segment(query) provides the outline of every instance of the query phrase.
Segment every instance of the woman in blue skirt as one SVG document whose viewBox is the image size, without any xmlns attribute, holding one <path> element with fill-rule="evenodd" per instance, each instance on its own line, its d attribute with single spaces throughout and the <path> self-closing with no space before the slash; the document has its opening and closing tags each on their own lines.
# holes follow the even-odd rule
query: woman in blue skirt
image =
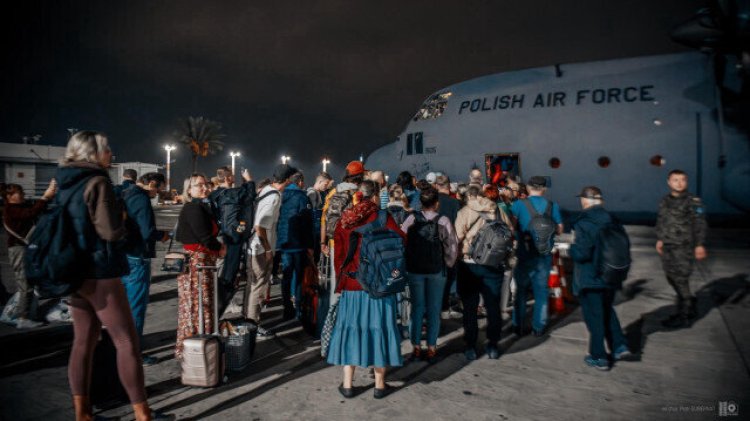
<svg viewBox="0 0 750 421">
<path fill-rule="evenodd" d="M 353 397 L 353 379 L 355 367 L 374 367 L 375 379 L 374 398 L 379 399 L 389 394 L 389 387 L 385 382 L 386 367 L 402 366 L 401 339 L 397 324 L 397 304 L 395 294 L 379 299 L 371 298 L 361 287 L 358 281 L 349 275 L 357 272 L 359 265 L 359 244 L 352 244 L 356 249 L 353 258 L 343 267 L 350 245 L 350 235 L 354 229 L 373 221 L 378 217 L 379 205 L 378 189 L 373 182 L 367 180 L 362 183 L 357 194 L 360 199 L 357 204 L 344 212 L 336 228 L 334 235 L 335 250 L 334 261 L 338 283 L 336 291 L 341 293 L 337 316 L 330 342 L 327 361 L 331 364 L 344 366 L 342 383 L 339 387 L 340 393 L 347 398 Z M 403 237 L 399 227 L 392 218 L 387 216 L 387 227 Z"/>
</svg>

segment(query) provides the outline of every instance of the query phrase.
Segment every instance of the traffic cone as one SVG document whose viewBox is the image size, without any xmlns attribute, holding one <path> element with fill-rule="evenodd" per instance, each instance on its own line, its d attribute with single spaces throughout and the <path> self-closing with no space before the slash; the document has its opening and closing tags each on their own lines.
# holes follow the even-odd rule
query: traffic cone
<svg viewBox="0 0 750 421">
<path fill-rule="evenodd" d="M 565 309 L 565 305 L 563 297 L 563 293 L 559 273 L 556 266 L 553 266 L 551 270 L 548 282 L 549 290 L 549 309 L 550 313 L 561 314 Z"/>
</svg>

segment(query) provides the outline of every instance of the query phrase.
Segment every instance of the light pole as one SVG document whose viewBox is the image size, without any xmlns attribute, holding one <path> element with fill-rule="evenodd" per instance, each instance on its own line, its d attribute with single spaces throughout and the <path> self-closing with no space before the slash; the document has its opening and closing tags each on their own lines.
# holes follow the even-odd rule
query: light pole
<svg viewBox="0 0 750 421">
<path fill-rule="evenodd" d="M 291 159 L 291 157 L 290 156 L 282 155 L 281 159 L 283 164 L 287 164 Z"/>
<path fill-rule="evenodd" d="M 176 149 L 177 148 L 173 145 L 165 145 L 164 148 L 167 154 L 166 161 L 166 183 L 167 191 L 171 193 L 170 175 L 171 161 L 171 151 Z"/>
<path fill-rule="evenodd" d="M 327 165 L 331 163 L 332 162 L 328 159 L 323 159 L 322 162 L 323 168 L 323 172 L 327 172 Z"/>
<path fill-rule="evenodd" d="M 235 170 L 235 158 L 240 156 L 241 155 L 240 152 L 230 152 L 231 160 L 231 168 L 233 179 L 236 177 Z"/>
</svg>

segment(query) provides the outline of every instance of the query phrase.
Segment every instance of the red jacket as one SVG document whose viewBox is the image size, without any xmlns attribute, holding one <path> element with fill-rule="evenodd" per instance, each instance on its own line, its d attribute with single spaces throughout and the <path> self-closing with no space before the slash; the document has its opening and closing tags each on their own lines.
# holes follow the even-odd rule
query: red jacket
<svg viewBox="0 0 750 421">
<path fill-rule="evenodd" d="M 358 291 L 362 290 L 360 283 L 354 278 L 348 276 L 348 273 L 352 273 L 358 270 L 360 254 L 360 246 L 358 243 L 353 259 L 342 270 L 341 266 L 346 258 L 350 244 L 349 240 L 351 232 L 358 227 L 374 221 L 378 216 L 378 212 L 373 212 L 367 219 L 360 224 L 356 226 L 344 229 L 341 223 L 337 224 L 334 234 L 334 265 L 337 278 L 337 285 L 336 292 L 341 292 L 342 290 L 353 291 Z M 406 241 L 405 235 L 393 218 L 388 214 L 386 226 L 390 229 L 397 233 Z"/>
</svg>

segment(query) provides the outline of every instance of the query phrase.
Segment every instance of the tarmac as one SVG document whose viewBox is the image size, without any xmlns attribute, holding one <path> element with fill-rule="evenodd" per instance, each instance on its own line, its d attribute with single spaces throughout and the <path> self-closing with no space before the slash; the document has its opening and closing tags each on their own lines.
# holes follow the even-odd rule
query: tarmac
<svg viewBox="0 0 750 421">
<path fill-rule="evenodd" d="M 660 322 L 674 311 L 674 293 L 667 283 L 653 247 L 655 239 L 652 227 L 629 226 L 634 263 L 615 307 L 637 361 L 617 363 L 609 373 L 584 366 L 588 337 L 579 306 L 571 301 L 565 314 L 553 317 L 548 333 L 542 338 L 513 336 L 506 321 L 501 344 L 503 355 L 494 361 L 481 354 L 479 359 L 468 363 L 463 356 L 461 320 L 443 320 L 437 363 L 415 362 L 388 371 L 387 381 L 397 389 L 383 400 L 372 399 L 373 379 L 365 368 L 355 372 L 356 398 L 342 399 L 337 390 L 343 372 L 320 359 L 319 346 L 296 322 L 282 324 L 279 286 L 272 288 L 272 301 L 263 318 L 278 334 L 272 339 L 258 340 L 252 362 L 244 372 L 229 373 L 227 382 L 213 389 L 181 386 L 179 367 L 173 356 L 176 321 L 177 292 L 175 276 L 159 272 L 160 258 L 153 259 L 153 277 L 143 345 L 146 354 L 158 357 L 158 363 L 144 368 L 150 406 L 183 420 L 344 420 L 361 419 L 416 420 L 423 419 L 446 420 L 580 420 L 654 420 L 750 419 L 750 316 L 750 231 L 712 229 L 708 240 L 709 259 L 698 265 L 690 283 L 698 298 L 699 315 L 689 329 L 665 329 Z M 72 335 L 71 324 L 58 322 L 24 332 L 7 325 L 0 325 L 0 420 L 65 420 L 74 419 L 67 379 L 67 361 Z M 98 415 L 128 420 L 134 419 L 127 403 L 97 409 Z M 2 236 L 2 280 L 8 293 L 15 291 Z M 158 226 L 173 227 L 178 207 L 158 210 Z M 401 348 L 405 356 L 412 348 L 406 340 Z M 158 252 L 161 257 L 167 245 L 160 244 Z M 54 303 L 42 303 L 42 311 Z"/>
</svg>

